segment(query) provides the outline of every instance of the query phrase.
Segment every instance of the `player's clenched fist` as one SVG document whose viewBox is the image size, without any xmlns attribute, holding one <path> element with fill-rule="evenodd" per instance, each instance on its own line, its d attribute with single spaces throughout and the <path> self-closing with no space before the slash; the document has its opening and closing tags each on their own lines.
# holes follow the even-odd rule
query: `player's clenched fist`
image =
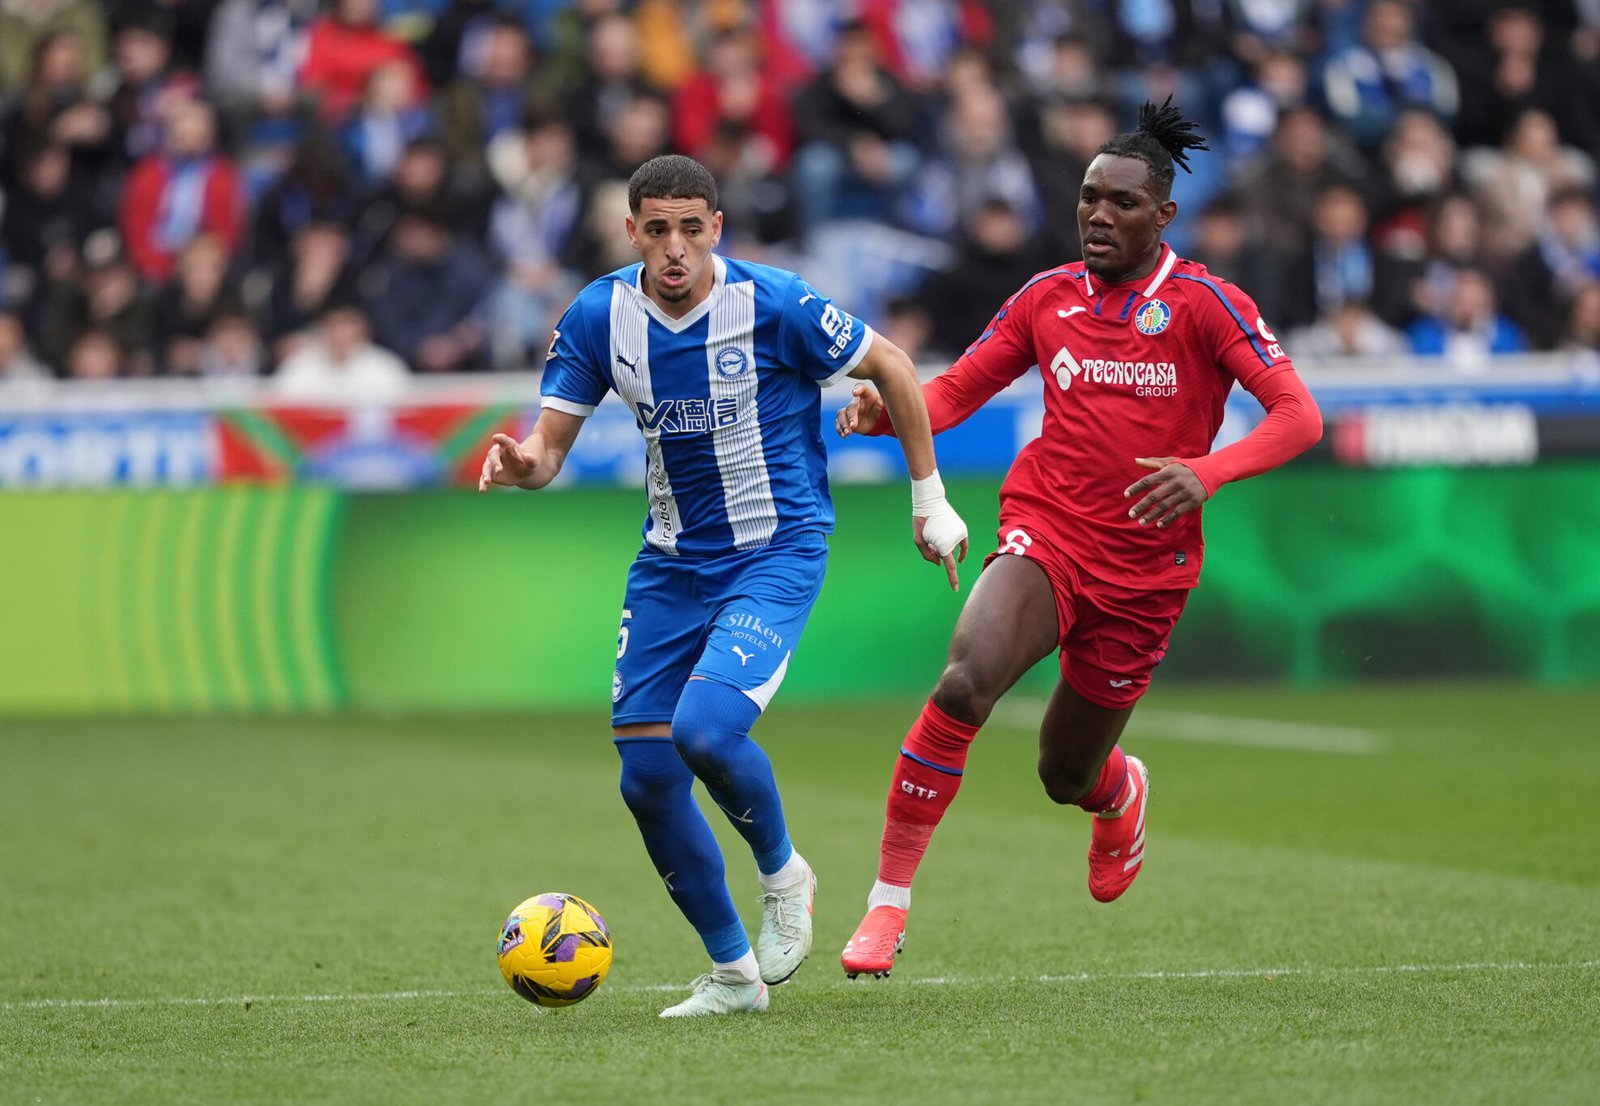
<svg viewBox="0 0 1600 1106">
<path fill-rule="evenodd" d="M 872 434 L 884 410 L 884 404 L 878 392 L 868 384 L 858 383 L 852 388 L 852 399 L 845 407 L 840 409 L 836 416 L 836 428 L 839 436 L 844 439 L 853 433 Z"/>
<path fill-rule="evenodd" d="M 513 487 L 521 486 L 533 477 L 538 468 L 536 459 L 521 447 L 517 441 L 505 434 L 495 434 L 484 461 L 478 487 L 481 493 L 492 484 Z"/>
</svg>

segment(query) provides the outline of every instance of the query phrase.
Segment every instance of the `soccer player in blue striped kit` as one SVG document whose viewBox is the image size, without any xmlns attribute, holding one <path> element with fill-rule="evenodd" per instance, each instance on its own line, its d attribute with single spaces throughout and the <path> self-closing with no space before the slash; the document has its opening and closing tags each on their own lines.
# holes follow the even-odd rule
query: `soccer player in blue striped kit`
<svg viewBox="0 0 1600 1106">
<path fill-rule="evenodd" d="M 525 441 L 496 434 L 479 482 L 539 490 L 556 476 L 584 421 L 610 390 L 633 412 L 645 441 L 648 512 L 642 548 L 628 574 L 612 689 L 614 734 L 621 761 L 621 792 L 670 895 L 700 936 L 714 965 L 663 1018 L 758 1011 L 768 1007 L 768 986 L 792 977 L 811 950 L 815 876 L 789 839 L 770 761 L 749 733 L 783 679 L 822 583 L 833 517 L 820 424 L 820 389 L 847 376 L 876 383 L 889 409 L 911 473 L 913 540 L 925 559 L 944 565 L 952 589 L 967 548 L 967 528 L 944 497 L 920 385 L 908 356 L 790 272 L 714 255 L 722 227 L 714 180 L 705 168 L 684 156 L 662 156 L 641 165 L 630 180 L 628 233 L 643 260 L 597 280 L 581 292 L 557 325 L 543 377 L 541 415 Z M 753 951 L 727 887 L 720 848 L 690 792 L 697 777 L 753 850 L 762 888 L 763 926 Z"/>
</svg>

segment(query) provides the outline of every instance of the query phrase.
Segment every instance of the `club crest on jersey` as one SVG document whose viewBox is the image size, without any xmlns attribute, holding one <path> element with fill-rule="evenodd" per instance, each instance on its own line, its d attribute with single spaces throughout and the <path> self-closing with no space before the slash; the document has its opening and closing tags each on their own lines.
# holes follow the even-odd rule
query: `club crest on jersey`
<svg viewBox="0 0 1600 1106">
<path fill-rule="evenodd" d="M 1172 318 L 1172 309 L 1161 300 L 1150 300 L 1139 309 L 1134 317 L 1134 324 L 1137 330 L 1144 335 L 1151 336 L 1161 333 L 1168 327 Z"/>
<path fill-rule="evenodd" d="M 715 358 L 716 369 L 721 377 L 728 379 L 736 378 L 742 375 L 748 370 L 750 363 L 743 350 L 737 347 L 725 347 L 718 352 Z"/>
</svg>

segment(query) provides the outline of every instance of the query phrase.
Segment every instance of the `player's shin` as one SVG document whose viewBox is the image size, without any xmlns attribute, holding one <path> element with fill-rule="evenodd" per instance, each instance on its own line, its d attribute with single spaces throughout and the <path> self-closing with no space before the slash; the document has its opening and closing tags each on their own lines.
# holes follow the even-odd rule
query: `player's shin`
<svg viewBox="0 0 1600 1106">
<path fill-rule="evenodd" d="M 622 759 L 621 793 L 635 819 L 651 859 L 676 905 L 700 936 L 714 964 L 731 965 L 750 957 L 753 968 L 750 942 L 726 886 L 723 858 L 711 829 L 691 794 L 694 776 L 669 740 L 663 738 L 619 739 L 616 744 Z"/>
<path fill-rule="evenodd" d="M 879 877 L 869 898 L 869 907 L 887 905 L 907 910 L 910 900 L 910 886 L 936 827 L 958 792 L 970 744 L 979 727 L 953 719 L 930 701 L 909 731 L 893 772 L 880 851 Z"/>
</svg>

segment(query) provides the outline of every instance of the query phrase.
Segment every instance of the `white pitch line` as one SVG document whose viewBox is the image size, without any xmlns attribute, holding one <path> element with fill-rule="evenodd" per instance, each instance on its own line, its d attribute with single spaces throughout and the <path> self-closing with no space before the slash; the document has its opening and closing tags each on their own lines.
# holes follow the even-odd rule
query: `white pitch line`
<svg viewBox="0 0 1600 1106">
<path fill-rule="evenodd" d="M 904 984 L 916 986 L 972 986 L 999 982 L 1043 985 L 1127 981 L 1174 981 L 1220 979 L 1274 979 L 1278 977 L 1548 971 L 1600 971 L 1600 960 L 1555 962 L 1465 962 L 1445 964 L 1414 964 L 1165 970 L 1113 973 L 1079 973 L 997 977 L 903 977 Z M 158 997 L 114 999 L 50 998 L 0 1003 L 0 1010 L 65 1009 L 97 1009 L 162 1006 L 222 1007 L 272 1003 L 297 1004 L 404 1001 L 431 998 L 485 997 L 503 992 L 499 987 L 465 990 L 410 990 L 370 993 L 235 996 L 227 997 Z M 664 983 L 617 986 L 607 989 L 621 994 L 664 993 L 685 990 L 687 983 Z"/>
<path fill-rule="evenodd" d="M 1141 708 L 1130 718 L 1127 736 L 1140 739 L 1169 739 L 1201 743 L 1366 756 L 1383 751 L 1384 735 L 1366 728 L 1254 718 L 1199 712 Z M 1046 706 L 1040 701 L 1023 700 L 1002 702 L 995 710 L 1001 723 L 1032 729 L 1038 727 Z"/>
</svg>

